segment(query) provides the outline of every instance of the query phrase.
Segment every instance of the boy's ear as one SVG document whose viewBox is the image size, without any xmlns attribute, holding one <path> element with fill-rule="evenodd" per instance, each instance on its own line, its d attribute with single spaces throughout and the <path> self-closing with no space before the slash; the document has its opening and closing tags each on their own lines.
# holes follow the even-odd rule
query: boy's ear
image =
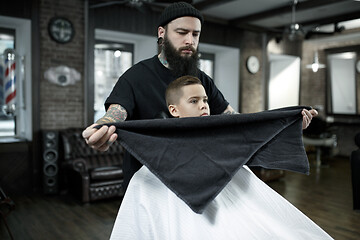
<svg viewBox="0 0 360 240">
<path fill-rule="evenodd" d="M 170 105 L 169 104 L 168 109 L 170 113 L 173 117 L 179 117 L 179 113 L 177 108 L 176 105 Z"/>
</svg>

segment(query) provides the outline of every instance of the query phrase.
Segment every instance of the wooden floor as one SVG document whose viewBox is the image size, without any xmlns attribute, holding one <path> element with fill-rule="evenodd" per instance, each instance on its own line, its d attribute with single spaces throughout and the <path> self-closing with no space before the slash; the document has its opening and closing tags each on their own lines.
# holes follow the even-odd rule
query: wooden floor
<svg viewBox="0 0 360 240">
<path fill-rule="evenodd" d="M 348 158 L 326 159 L 324 166 L 318 169 L 314 166 L 314 162 L 309 155 L 311 166 L 311 172 L 309 176 L 299 174 L 295 173 L 287 172 L 285 178 L 279 181 L 269 183 L 270 186 L 305 214 L 329 234 L 336 240 L 360 240 L 360 211 L 353 211 L 353 206 L 350 162 Z"/>
<path fill-rule="evenodd" d="M 16 204 L 16 209 L 8 215 L 7 221 L 16 240 L 41 239 L 51 240 L 70 239 L 83 240 L 100 239 L 109 239 L 112 228 L 120 203 L 121 199 L 116 199 L 85 205 L 81 205 L 69 195 L 51 196 L 33 195 L 35 196 L 12 197 Z M 312 167 L 310 176 L 287 172 L 283 179 L 269 183 L 270 186 L 283 196 L 315 222 L 335 239 L 340 240 L 360 240 L 360 212 L 352 211 L 352 197 L 350 168 L 348 159 L 337 158 L 327 160 L 328 167 L 322 168 L 317 172 L 315 167 Z M 3 223 L 0 219 L 0 240 L 10 239 Z"/>
</svg>

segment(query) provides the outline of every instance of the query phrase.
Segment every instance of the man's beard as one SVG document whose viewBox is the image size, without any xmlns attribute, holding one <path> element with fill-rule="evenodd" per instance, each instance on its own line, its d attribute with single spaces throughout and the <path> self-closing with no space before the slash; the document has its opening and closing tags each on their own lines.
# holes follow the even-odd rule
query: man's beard
<svg viewBox="0 0 360 240">
<path fill-rule="evenodd" d="M 163 44 L 163 48 L 165 56 L 166 59 L 169 65 L 169 67 L 173 74 L 176 78 L 179 77 L 187 75 L 197 76 L 198 69 L 199 63 L 199 59 L 197 51 L 192 46 L 182 47 L 178 50 L 176 50 L 172 43 L 168 40 L 166 36 L 165 36 Z M 193 52 L 191 56 L 181 56 L 181 51 L 185 49 L 189 49 Z"/>
</svg>

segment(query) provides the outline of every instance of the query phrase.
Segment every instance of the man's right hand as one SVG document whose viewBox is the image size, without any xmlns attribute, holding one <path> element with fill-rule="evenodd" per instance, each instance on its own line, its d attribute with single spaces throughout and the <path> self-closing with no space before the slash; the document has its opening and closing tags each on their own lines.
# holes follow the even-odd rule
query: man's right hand
<svg viewBox="0 0 360 240">
<path fill-rule="evenodd" d="M 116 128 L 115 126 L 103 126 L 99 129 L 95 128 L 94 127 L 100 124 L 95 123 L 85 129 L 82 133 L 82 135 L 88 145 L 92 148 L 101 151 L 107 151 L 113 142 L 117 139 Z"/>
</svg>

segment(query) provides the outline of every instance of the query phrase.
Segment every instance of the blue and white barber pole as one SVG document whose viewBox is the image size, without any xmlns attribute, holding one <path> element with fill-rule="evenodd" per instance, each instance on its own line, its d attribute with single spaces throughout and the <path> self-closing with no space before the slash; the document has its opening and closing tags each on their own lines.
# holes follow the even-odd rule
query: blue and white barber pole
<svg viewBox="0 0 360 240">
<path fill-rule="evenodd" d="M 3 82 L 4 89 L 3 93 L 4 97 L 4 102 L 2 108 L 3 112 L 7 115 L 9 116 L 13 116 L 15 115 L 16 107 L 16 68 L 15 53 L 14 49 L 6 49 L 4 52 L 4 59 L 5 57 L 3 71 L 4 72 L 3 77 L 4 75 Z"/>
</svg>

